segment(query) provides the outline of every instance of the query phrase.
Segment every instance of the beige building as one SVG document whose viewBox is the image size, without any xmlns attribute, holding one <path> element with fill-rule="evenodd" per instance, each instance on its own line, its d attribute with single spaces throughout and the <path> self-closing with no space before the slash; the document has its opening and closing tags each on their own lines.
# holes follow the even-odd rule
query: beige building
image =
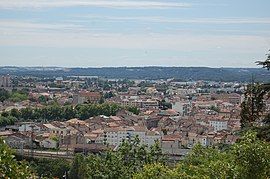
<svg viewBox="0 0 270 179">
<path fill-rule="evenodd" d="M 11 77 L 8 75 L 4 75 L 6 76 L 0 76 L 0 87 L 11 87 Z"/>
</svg>

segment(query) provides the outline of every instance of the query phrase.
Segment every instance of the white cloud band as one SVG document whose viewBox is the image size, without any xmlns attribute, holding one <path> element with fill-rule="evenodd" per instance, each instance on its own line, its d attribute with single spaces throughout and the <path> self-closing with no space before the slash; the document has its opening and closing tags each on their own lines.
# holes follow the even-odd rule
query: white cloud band
<svg viewBox="0 0 270 179">
<path fill-rule="evenodd" d="M 142 9 L 154 9 L 175 8 L 179 8 L 190 7 L 191 5 L 192 4 L 184 3 L 173 2 L 147 1 L 142 1 L 120 0 L 113 1 L 107 0 L 87 0 L 89 1 L 83 0 L 52 0 L 54 1 L 48 0 L 1 0 L 0 3 L 0 8 L 12 9 L 17 8 L 45 8 L 66 7 L 82 6 L 95 7 L 116 8 L 121 8 Z"/>
</svg>

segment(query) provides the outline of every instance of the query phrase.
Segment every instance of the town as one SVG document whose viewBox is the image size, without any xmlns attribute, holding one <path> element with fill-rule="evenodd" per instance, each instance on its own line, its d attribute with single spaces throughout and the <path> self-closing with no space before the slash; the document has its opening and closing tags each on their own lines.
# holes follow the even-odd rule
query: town
<svg viewBox="0 0 270 179">
<path fill-rule="evenodd" d="M 241 129 L 240 114 L 246 83 L 236 82 L 190 81 L 183 81 L 176 79 L 142 80 L 111 79 L 95 76 L 71 76 L 48 78 L 50 77 L 16 76 L 7 74 L 0 77 L 1 95 L 0 108 L 1 112 L 0 121 L 0 135 L 11 148 L 17 149 L 18 153 L 22 155 L 27 155 L 27 151 L 45 151 L 55 151 L 71 155 L 75 153 L 99 153 L 109 148 L 115 151 L 123 141 L 138 138 L 140 142 L 150 148 L 156 143 L 160 145 L 163 155 L 183 157 L 198 143 L 204 146 L 213 146 L 222 147 L 233 144 L 238 140 L 237 132 Z M 270 102 L 265 106 L 270 110 Z"/>
<path fill-rule="evenodd" d="M 228 179 L 270 179 L 270 25 L 269 0 L 250 1 L 240 0 L 231 1 L 221 0 L 180 0 L 52 0 L 0 0 L 0 179 L 89 179 Z"/>
</svg>

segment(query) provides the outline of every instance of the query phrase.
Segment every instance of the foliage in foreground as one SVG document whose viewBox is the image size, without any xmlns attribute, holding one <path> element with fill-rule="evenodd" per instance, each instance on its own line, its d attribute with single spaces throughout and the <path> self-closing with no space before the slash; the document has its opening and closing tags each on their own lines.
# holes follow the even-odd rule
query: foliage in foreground
<svg viewBox="0 0 270 179">
<path fill-rule="evenodd" d="M 45 178 L 63 178 L 64 175 L 69 171 L 70 167 L 70 162 L 64 159 L 49 159 L 41 158 L 39 159 L 30 159 L 33 160 L 29 162 L 31 169 L 35 172 L 37 176 Z"/>
<path fill-rule="evenodd" d="M 145 145 L 140 145 L 140 141 L 136 138 L 130 142 L 124 141 L 117 151 L 109 151 L 104 154 L 98 155 L 90 155 L 84 158 L 81 154 L 77 155 L 74 160 L 69 174 L 70 178 L 127 178 L 131 178 L 134 173 L 141 171 L 144 165 L 154 163 L 164 163 L 164 160 L 162 156 L 161 149 L 157 143 L 152 147 L 148 150 Z"/>
<path fill-rule="evenodd" d="M 264 179 L 270 177 L 270 146 L 267 142 L 261 141 L 256 138 L 256 133 L 248 131 L 245 135 L 238 143 L 233 145 L 229 151 L 223 152 L 213 148 L 204 148 L 201 146 L 196 146 L 189 155 L 174 168 L 169 168 L 166 166 L 156 163 L 144 166 L 143 170 L 140 172 L 138 172 L 132 177 L 136 179 L 169 178 L 199 178 L 236 178 L 243 179 L 241 178 L 250 179 Z"/>
<path fill-rule="evenodd" d="M 33 176 L 30 169 L 29 168 L 26 164 L 25 162 L 17 162 L 14 157 L 12 150 L 7 146 L 1 138 L 0 139 L 0 178 L 7 178 L 5 179 L 14 178 L 29 178 L 33 177 Z"/>
<path fill-rule="evenodd" d="M 45 159 L 34 160 L 30 163 L 32 168 L 36 171 L 36 175 L 51 178 L 56 177 L 61 178 L 69 168 L 68 178 L 77 178 L 81 179 L 85 178 L 110 179 L 117 178 L 124 179 L 128 178 L 141 179 L 175 178 L 198 179 L 205 178 L 210 179 L 214 178 L 257 179 L 264 179 L 270 177 L 270 147 L 269 143 L 258 139 L 256 132 L 248 131 L 238 142 L 225 151 L 221 151 L 216 148 L 205 148 L 200 145 L 195 146 L 185 159 L 179 162 L 176 166 L 172 167 L 166 164 L 158 144 L 149 149 L 145 145 L 141 145 L 137 139 L 123 142 L 117 151 L 109 151 L 103 154 L 84 156 L 81 154 L 76 155 L 71 165 L 62 159 L 49 160 Z M 17 162 L 14 158 L 10 149 L 1 140 L 0 151 L 0 178 L 31 178 L 32 174 L 25 162 Z"/>
<path fill-rule="evenodd" d="M 238 142 L 225 151 L 221 151 L 216 148 L 210 147 L 206 148 L 199 145 L 195 146 L 185 159 L 181 161 L 174 167 L 167 165 L 162 157 L 160 149 L 157 144 L 149 150 L 143 145 L 139 145 L 139 141 L 124 142 L 120 147 L 118 151 L 114 152 L 110 151 L 102 155 L 90 155 L 86 157 L 79 155 L 76 156 L 71 168 L 70 174 L 70 178 L 109 178 L 119 178 L 123 179 L 130 178 L 140 179 L 171 178 L 194 178 L 198 179 L 205 178 L 230 178 L 261 179 L 270 177 L 270 144 L 257 139 L 255 132 L 248 131 Z"/>
<path fill-rule="evenodd" d="M 262 140 L 269 142 L 270 142 L 270 112 L 268 111 L 267 110 L 267 106 L 266 101 L 269 100 L 270 96 L 270 84 L 268 79 L 268 83 L 261 84 L 257 83 L 252 83 L 248 85 L 244 95 L 245 95 L 244 101 L 242 102 L 241 107 L 242 108 L 241 113 L 241 123 L 242 131 L 253 130 L 257 131 L 257 137 Z M 269 72 L 270 68 L 270 53 L 267 53 L 267 59 L 264 61 L 257 61 L 257 64 L 262 66 L 262 67 L 267 69 Z"/>
</svg>

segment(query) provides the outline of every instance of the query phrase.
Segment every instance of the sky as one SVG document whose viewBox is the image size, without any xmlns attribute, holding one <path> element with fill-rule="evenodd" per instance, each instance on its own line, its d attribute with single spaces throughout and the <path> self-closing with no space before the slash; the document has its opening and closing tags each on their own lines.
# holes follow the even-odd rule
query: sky
<svg viewBox="0 0 270 179">
<path fill-rule="evenodd" d="M 0 66 L 48 66 L 71 67 L 95 67 L 144 66 L 194 66 L 217 67 L 256 67 L 255 61 L 266 59 L 266 54 L 270 48 L 270 0 L 162 0 L 52 0 L 0 0 Z"/>
</svg>

